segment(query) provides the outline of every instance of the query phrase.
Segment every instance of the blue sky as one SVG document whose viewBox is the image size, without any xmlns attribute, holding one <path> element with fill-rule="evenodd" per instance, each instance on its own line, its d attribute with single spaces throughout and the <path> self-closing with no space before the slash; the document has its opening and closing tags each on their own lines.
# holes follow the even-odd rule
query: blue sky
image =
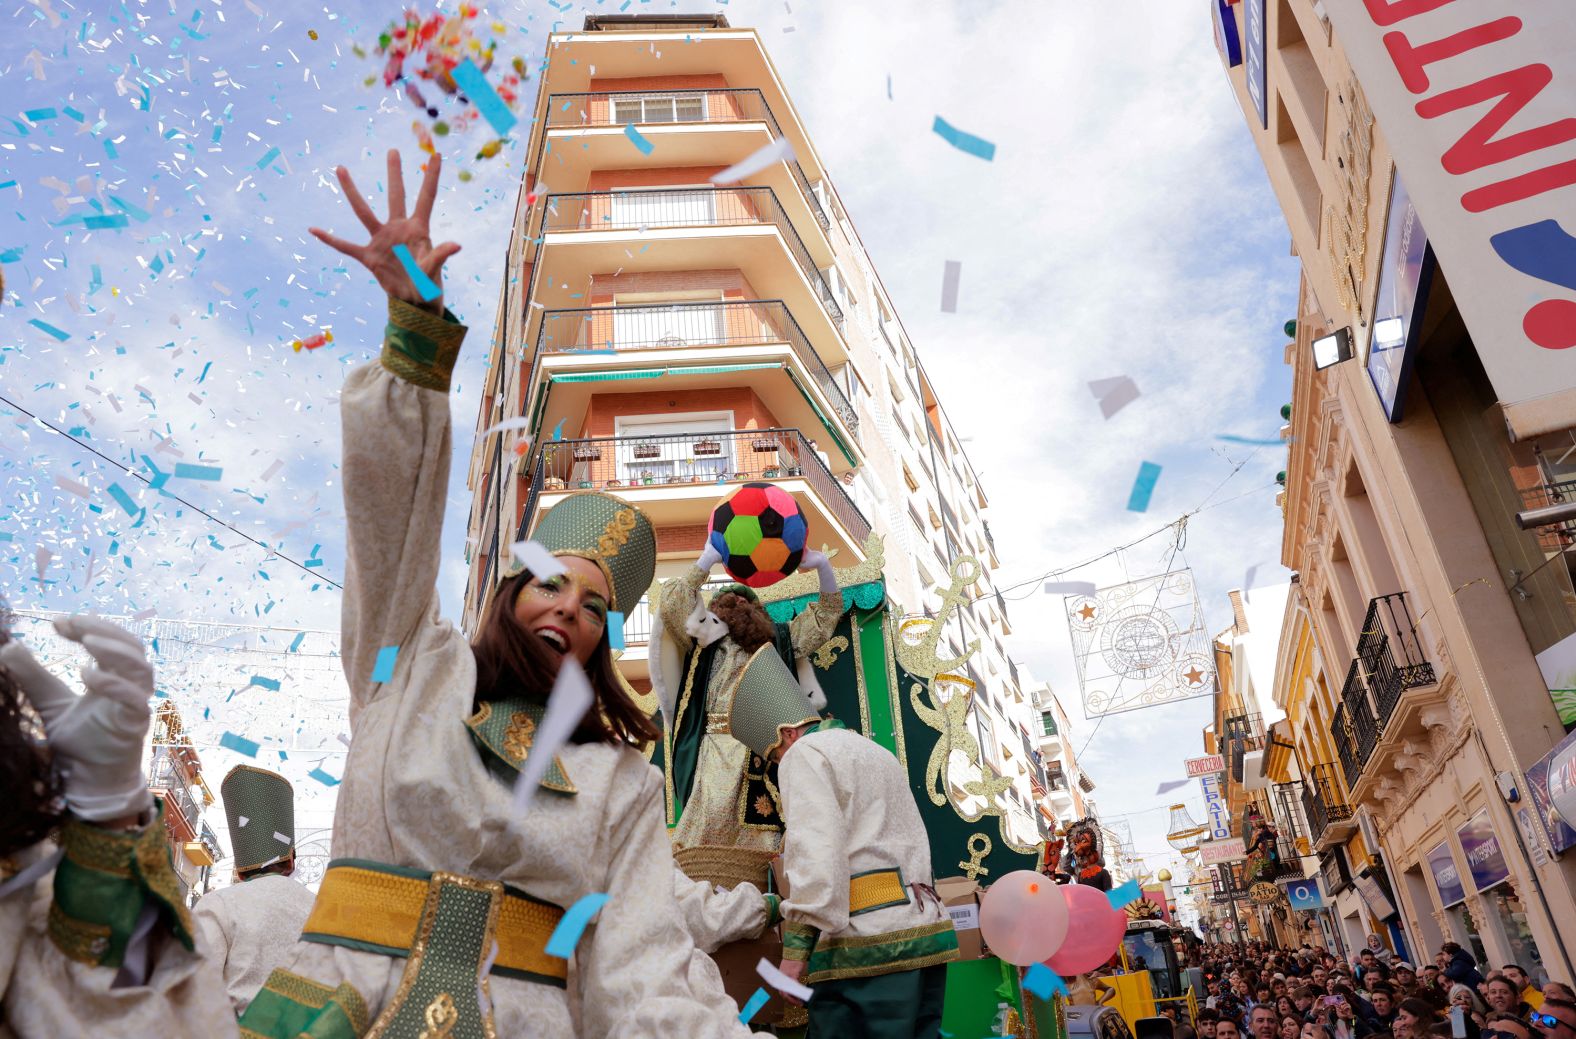
<svg viewBox="0 0 1576 1039">
<path fill-rule="evenodd" d="M 14 0 L 0 16 L 0 248 L 7 288 L 0 314 L 0 395 L 90 443 L 109 463 L 0 404 L 0 587 L 14 606 L 335 628 L 343 550 L 336 399 L 345 370 L 376 352 L 383 303 L 370 279 L 306 235 L 309 224 L 359 236 L 332 179 L 338 162 L 381 199 L 383 150 L 398 146 L 416 166 L 409 101 L 362 81 L 379 67 L 355 55 L 400 8 L 361 2 L 324 7 L 245 0 L 120 5 Z M 1207 4 L 1024 2 L 887 4 L 626 3 L 630 11 L 715 10 L 760 32 L 988 492 L 1004 587 L 1098 555 L 1205 503 L 1177 560 L 1194 566 L 1212 631 L 1230 623 L 1225 593 L 1258 566 L 1256 584 L 1281 580 L 1274 478 L 1285 452 L 1222 443 L 1217 434 L 1273 437 L 1290 390 L 1280 325 L 1294 313 L 1296 270 L 1286 232 L 1212 43 Z M 473 329 L 452 396 L 458 436 L 441 593 L 452 610 L 463 583 L 464 463 L 498 291 L 497 274 L 521 173 L 519 146 L 480 163 L 469 156 L 484 138 L 474 131 L 448 153 L 476 175 L 469 184 L 447 177 L 434 224 L 466 248 L 450 265 L 449 303 Z M 1129 817 L 1140 850 L 1162 852 L 1165 814 L 1154 785 L 1176 776 L 1208 714 L 1206 700 L 1085 722 L 1079 735 L 1104 814 Z M 1061 602 L 1028 588 L 1013 594 L 1011 651 L 1079 709 Z M 540 64 L 547 28 L 620 6 L 539 1 L 492 6 L 507 28 L 501 53 Z M 1067 577 L 1107 584 L 1154 571 L 1168 556 L 1164 535 Z M 1125 373 L 1143 396 L 1104 421 L 1086 383 Z M 935 115 L 998 145 L 991 163 L 952 149 L 929 130 Z M 1126 512 L 1127 493 L 1142 460 L 1164 466 L 1149 512 Z M 963 263 L 958 313 L 938 310 L 945 261 Z M 296 354 L 289 343 L 329 327 L 335 343 Z M 277 551 L 277 556 L 162 492 L 179 496 Z M 115 464 L 168 479 L 155 491 Z"/>
</svg>

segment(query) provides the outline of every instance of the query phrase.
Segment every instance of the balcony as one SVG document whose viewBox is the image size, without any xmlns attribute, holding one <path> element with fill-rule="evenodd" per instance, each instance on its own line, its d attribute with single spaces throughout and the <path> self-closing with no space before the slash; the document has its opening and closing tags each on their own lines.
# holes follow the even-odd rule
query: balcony
<svg viewBox="0 0 1576 1039">
<path fill-rule="evenodd" d="M 1432 664 L 1424 658 L 1403 592 L 1371 599 L 1357 647 L 1357 659 L 1361 662 L 1376 702 L 1381 726 L 1390 720 L 1403 692 L 1409 689 L 1435 684 L 1436 678 Z"/>
<path fill-rule="evenodd" d="M 1524 509 L 1534 509 L 1569 503 L 1576 499 L 1576 480 L 1545 484 L 1522 491 Z M 1576 540 L 1576 520 L 1539 526 L 1535 531 L 1540 549 L 1547 554 L 1552 555 L 1568 550 Z"/>
<path fill-rule="evenodd" d="M 151 792 L 164 800 L 166 828 L 172 840 L 182 844 L 198 840 L 201 826 L 200 809 L 190 791 L 189 781 L 177 757 L 183 748 L 157 746 L 154 751 L 148 782 Z"/>
<path fill-rule="evenodd" d="M 706 523 L 717 500 L 739 482 L 772 481 L 796 497 L 810 525 L 810 544 L 838 548 L 844 561 L 860 558 L 871 528 L 842 485 L 797 429 L 765 429 L 648 436 L 624 436 L 540 442 L 528 462 L 530 484 L 519 528 L 519 539 L 527 538 L 539 511 L 545 511 L 571 490 L 602 489 L 628 498 L 642 508 L 657 527 Z"/>
<path fill-rule="evenodd" d="M 540 221 L 544 251 L 531 292 L 532 303 L 548 310 L 573 307 L 596 276 L 626 273 L 737 269 L 760 296 L 782 300 L 800 320 L 810 338 L 834 364 L 846 360 L 842 334 L 844 316 L 830 284 L 798 234 L 774 191 L 766 186 L 614 191 L 549 195 Z"/>
<path fill-rule="evenodd" d="M 785 134 L 761 91 L 753 88 L 649 91 L 609 91 L 551 95 L 547 102 L 546 125 L 554 156 L 553 181 L 560 186 L 597 170 L 636 167 L 648 163 L 664 167 L 730 165 Z M 805 209 L 823 231 L 832 225 L 800 162 L 775 164 L 754 178 L 791 180 Z M 624 128 L 634 124 L 654 146 L 649 157 L 631 149 Z"/>
<path fill-rule="evenodd" d="M 610 379 L 660 378 L 664 389 L 749 386 L 781 423 L 807 429 L 824 427 L 842 450 L 832 452 L 836 472 L 858 465 L 854 437 L 859 427 L 858 413 L 785 304 L 778 300 L 670 303 L 547 311 L 540 320 L 525 410 L 536 428 L 552 429 L 563 419 L 572 428 L 581 426 L 592 396 Z"/>
<path fill-rule="evenodd" d="M 1333 763 L 1324 763 L 1313 766 L 1309 777 L 1304 782 L 1302 796 L 1304 809 L 1316 849 L 1321 849 L 1329 842 L 1347 836 L 1355 827 L 1354 816 L 1351 806 L 1343 799 Z"/>
</svg>

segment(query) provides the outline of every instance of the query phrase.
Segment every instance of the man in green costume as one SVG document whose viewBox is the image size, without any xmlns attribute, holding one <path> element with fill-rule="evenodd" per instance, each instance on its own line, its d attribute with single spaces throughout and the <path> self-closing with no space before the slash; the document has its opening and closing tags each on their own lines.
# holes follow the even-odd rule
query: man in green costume
<svg viewBox="0 0 1576 1039">
<path fill-rule="evenodd" d="M 815 988 L 809 1004 L 809 1039 L 861 1036 L 873 1039 L 935 1039 L 939 1034 L 945 990 L 945 964 L 959 957 L 955 928 L 934 889 L 929 840 L 902 766 L 890 752 L 832 719 L 822 719 L 781 658 L 765 646 L 748 659 L 732 694 L 731 733 L 762 759 L 777 762 L 786 833 L 782 850 L 787 889 L 781 909 L 784 922 L 783 973 Z"/>
</svg>

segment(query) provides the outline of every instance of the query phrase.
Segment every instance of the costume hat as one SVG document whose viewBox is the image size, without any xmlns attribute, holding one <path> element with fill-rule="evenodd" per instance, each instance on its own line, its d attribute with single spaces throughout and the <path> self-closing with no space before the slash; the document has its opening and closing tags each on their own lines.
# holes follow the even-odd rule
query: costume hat
<svg viewBox="0 0 1576 1039">
<path fill-rule="evenodd" d="M 239 765 L 232 769 L 220 784 L 237 873 L 252 870 L 292 855 L 295 847 L 295 836 L 292 785 L 280 774 L 248 765 Z"/>
<path fill-rule="evenodd" d="M 759 647 L 740 671 L 733 693 L 729 724 L 732 736 L 764 758 L 781 742 L 781 730 L 819 720 L 820 715 L 772 644 Z"/>
<path fill-rule="evenodd" d="M 621 498 L 598 492 L 586 491 L 570 494 L 544 514 L 533 533 L 533 539 L 555 556 L 574 556 L 591 560 L 602 570 L 611 592 L 610 608 L 628 613 L 652 584 L 657 553 L 655 533 L 648 516 Z M 513 577 L 527 568 L 517 559 L 500 572 L 503 578 Z"/>
</svg>

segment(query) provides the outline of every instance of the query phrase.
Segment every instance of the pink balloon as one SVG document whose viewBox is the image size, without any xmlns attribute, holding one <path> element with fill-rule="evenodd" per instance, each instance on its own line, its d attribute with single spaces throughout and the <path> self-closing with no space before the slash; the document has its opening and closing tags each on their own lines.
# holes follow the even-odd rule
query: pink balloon
<svg viewBox="0 0 1576 1039">
<path fill-rule="evenodd" d="M 1059 975 L 1070 976 L 1091 971 L 1107 962 L 1116 951 L 1125 932 L 1127 921 L 1126 914 L 1112 907 L 1105 893 L 1092 886 L 1072 884 L 1060 888 L 1067 904 L 1069 923 L 1066 940 L 1044 964 Z"/>
<path fill-rule="evenodd" d="M 1006 875 L 989 886 L 980 904 L 980 926 L 982 937 L 992 953 L 1011 964 L 1027 966 L 1045 959 L 1061 946 L 1068 933 L 1069 917 L 1067 903 L 1050 879 L 1034 871 L 1021 870 Z"/>
</svg>

